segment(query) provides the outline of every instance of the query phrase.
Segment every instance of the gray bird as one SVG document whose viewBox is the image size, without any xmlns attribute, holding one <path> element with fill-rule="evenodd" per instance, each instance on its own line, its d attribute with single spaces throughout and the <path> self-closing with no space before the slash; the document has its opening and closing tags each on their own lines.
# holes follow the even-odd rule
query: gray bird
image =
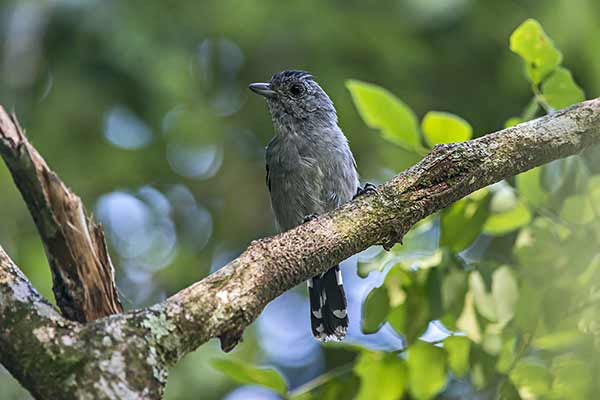
<svg viewBox="0 0 600 400">
<path fill-rule="evenodd" d="M 275 135 L 266 148 L 266 179 L 276 220 L 281 230 L 288 230 L 301 224 L 313 217 L 331 210 L 351 200 L 356 195 L 365 192 L 360 187 L 355 161 L 347 140 L 339 126 L 336 111 L 331 100 L 310 74 L 304 71 L 288 70 L 275 74 L 268 83 L 253 83 L 248 86 L 254 92 L 265 97 L 275 130 Z M 347 306 L 339 264 L 324 273 L 314 277 L 308 281 L 311 315 L 312 334 L 321 341 L 343 340 L 348 326 Z M 374 187 L 370 184 L 366 190 L 371 191 Z"/>
</svg>

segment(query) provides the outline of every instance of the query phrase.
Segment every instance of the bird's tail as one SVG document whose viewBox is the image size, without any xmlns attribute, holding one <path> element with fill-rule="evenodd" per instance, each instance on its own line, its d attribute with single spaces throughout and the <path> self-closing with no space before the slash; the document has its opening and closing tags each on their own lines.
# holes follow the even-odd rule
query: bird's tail
<svg viewBox="0 0 600 400">
<path fill-rule="evenodd" d="M 311 315 L 311 324 L 313 336 L 321 341 L 339 341 L 343 339 L 346 333 L 348 325 L 347 309 L 347 304 L 343 286 L 341 272 L 339 266 L 335 266 L 324 273 L 314 277 L 308 281 Z"/>
</svg>

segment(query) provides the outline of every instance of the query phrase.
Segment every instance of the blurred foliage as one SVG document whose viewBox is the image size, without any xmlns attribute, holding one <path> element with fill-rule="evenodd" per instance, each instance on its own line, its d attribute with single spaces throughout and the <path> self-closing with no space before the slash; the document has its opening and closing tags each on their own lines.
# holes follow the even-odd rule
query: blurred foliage
<svg viewBox="0 0 600 400">
<path fill-rule="evenodd" d="M 507 2 L 460 0 L 309 1 L 285 3 L 274 1 L 143 2 L 132 0 L 6 0 L 0 4 L 0 104 L 16 110 L 33 143 L 62 178 L 76 191 L 105 226 L 127 309 L 151 304 L 202 278 L 240 253 L 250 240 L 275 232 L 264 180 L 264 147 L 273 132 L 264 103 L 245 89 L 248 82 L 265 80 L 281 69 L 293 67 L 312 71 L 333 99 L 364 179 L 376 183 L 417 162 L 432 145 L 461 140 L 521 122 L 581 100 L 600 95 L 600 3 L 594 0 L 511 1 Z M 373 248 L 359 257 L 358 279 L 351 261 L 343 268 L 351 308 L 350 345 L 320 346 L 311 338 L 304 287 L 271 303 L 234 353 L 219 366 L 244 386 L 211 367 L 210 359 L 224 357 L 211 341 L 172 369 L 166 399 L 274 399 L 278 394 L 246 383 L 264 384 L 282 390 L 282 381 L 293 399 L 398 398 L 403 394 L 412 398 L 582 399 L 598 392 L 600 315 L 597 308 L 600 264 L 600 154 L 594 150 L 549 164 L 478 192 L 417 225 L 389 254 Z M 50 273 L 36 231 L 5 167 L 0 167 L 0 242 L 44 295 L 52 300 Z M 27 395 L 7 373 L 0 372 L 0 399 L 27 399 Z M 365 298 L 363 321 L 358 314 Z"/>
</svg>

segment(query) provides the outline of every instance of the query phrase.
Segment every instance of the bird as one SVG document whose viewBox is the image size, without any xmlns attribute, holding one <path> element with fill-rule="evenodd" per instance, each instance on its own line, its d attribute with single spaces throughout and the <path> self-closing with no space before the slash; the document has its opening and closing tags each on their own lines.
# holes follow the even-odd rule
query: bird
<svg viewBox="0 0 600 400">
<path fill-rule="evenodd" d="M 356 163 L 347 139 L 339 126 L 336 110 L 332 101 L 310 73 L 300 70 L 284 70 L 273 75 L 268 83 L 250 83 L 249 89 L 265 98 L 273 123 L 275 134 L 266 147 L 266 182 L 277 224 L 282 232 L 302 224 L 351 200 L 358 195 L 377 190 L 370 184 L 360 187 Z M 348 327 L 347 303 L 339 265 L 333 265 L 326 271 L 308 280 L 311 326 L 312 334 L 320 341 L 340 341 L 345 337 Z"/>
</svg>

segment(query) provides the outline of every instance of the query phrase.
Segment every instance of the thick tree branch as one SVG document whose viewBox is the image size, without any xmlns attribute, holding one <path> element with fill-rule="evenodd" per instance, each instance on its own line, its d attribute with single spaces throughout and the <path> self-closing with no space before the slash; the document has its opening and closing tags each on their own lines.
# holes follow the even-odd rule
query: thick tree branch
<svg viewBox="0 0 600 400">
<path fill-rule="evenodd" d="M 49 167 L 37 151 L 26 139 L 15 117 L 11 117 L 0 105 L 0 154 L 4 159 L 27 205 L 42 238 L 51 267 L 53 279 L 53 289 L 57 303 L 67 319 L 85 322 L 123 311 L 115 287 L 113 266 L 107 252 L 103 231 L 86 213 L 80 198 L 69 190 Z"/>
<path fill-rule="evenodd" d="M 165 363 L 159 358 L 150 335 L 151 329 L 141 324 L 141 320 L 136 319 L 136 313 L 122 315 L 116 320 L 105 318 L 84 325 L 64 318 L 41 296 L 31 286 L 27 279 L 0 247 L 0 361 L 14 377 L 37 399 L 156 399 L 161 397 L 166 381 Z M 151 310 L 145 312 L 144 320 L 147 326 L 152 319 Z"/>
<path fill-rule="evenodd" d="M 0 247 L 0 327 L 0 362 L 25 386 L 31 391 L 34 396 L 38 396 L 43 393 L 57 398 L 61 398 L 61 391 L 53 381 L 63 373 L 51 355 L 53 352 L 57 354 L 66 353 L 65 349 L 61 349 L 61 343 L 50 343 L 50 337 L 60 337 L 67 341 L 73 340 L 71 335 L 76 335 L 79 331 L 75 323 L 65 319 L 56 312 L 49 303 L 36 292 L 22 273 L 12 262 Z M 78 358 L 74 357 L 72 363 L 66 362 L 61 364 L 65 368 L 74 367 Z"/>
<path fill-rule="evenodd" d="M 243 254 L 219 271 L 153 307 L 114 315 L 83 324 L 63 319 L 36 293 L 4 253 L 0 251 L 0 360 L 37 398 L 160 398 L 166 378 L 166 367 L 211 338 L 219 337 L 225 351 L 233 348 L 247 326 L 255 320 L 267 303 L 285 291 L 350 256 L 375 244 L 391 247 L 418 221 L 476 190 L 549 161 L 571 155 L 600 142 L 600 98 L 576 105 L 566 110 L 466 142 L 437 147 L 419 163 L 380 187 L 377 194 L 362 197 L 336 210 L 283 234 L 253 242 Z M 0 119 L 0 149 L 33 215 L 62 288 L 73 295 L 61 306 L 66 316 L 69 306 L 87 316 L 87 310 L 106 298 L 82 294 L 62 281 L 79 282 L 108 294 L 114 287 L 110 263 L 104 249 L 104 241 L 96 227 L 84 218 L 81 203 L 48 168 L 24 137 L 14 120 L 4 114 Z M 88 281 L 89 268 L 105 272 Z M 108 315 L 118 309 L 103 308 Z M 85 308 L 77 305 L 89 301 Z"/>
</svg>

